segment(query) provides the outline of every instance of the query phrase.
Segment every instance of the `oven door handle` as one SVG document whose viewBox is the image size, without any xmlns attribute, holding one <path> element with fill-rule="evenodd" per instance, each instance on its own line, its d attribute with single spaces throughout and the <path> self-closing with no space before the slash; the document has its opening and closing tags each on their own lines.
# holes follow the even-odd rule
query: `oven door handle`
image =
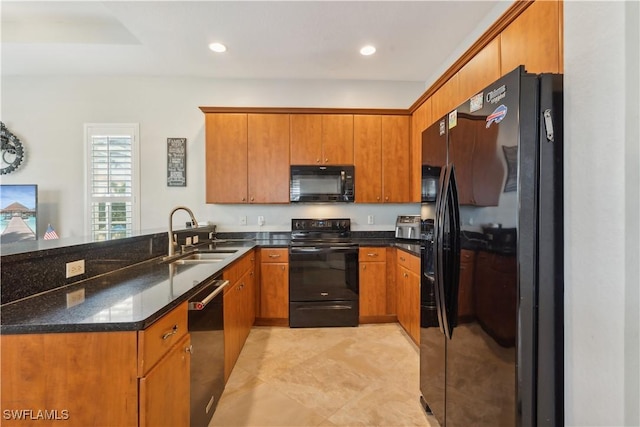
<svg viewBox="0 0 640 427">
<path fill-rule="evenodd" d="M 339 247 L 294 247 L 290 248 L 290 253 L 315 253 L 334 252 L 357 251 L 358 247 L 356 246 L 341 246 Z"/>
</svg>

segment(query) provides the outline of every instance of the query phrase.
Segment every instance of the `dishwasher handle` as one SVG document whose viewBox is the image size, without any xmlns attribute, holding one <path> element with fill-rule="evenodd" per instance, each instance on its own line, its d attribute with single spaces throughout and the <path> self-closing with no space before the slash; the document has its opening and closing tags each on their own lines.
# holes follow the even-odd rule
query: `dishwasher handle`
<svg viewBox="0 0 640 427">
<path fill-rule="evenodd" d="M 225 287 L 229 284 L 229 280 L 215 280 L 212 284 L 216 283 L 214 290 L 206 296 L 200 301 L 193 301 L 193 300 L 189 302 L 189 310 L 193 310 L 198 311 L 202 310 L 218 295 L 222 292 Z"/>
</svg>

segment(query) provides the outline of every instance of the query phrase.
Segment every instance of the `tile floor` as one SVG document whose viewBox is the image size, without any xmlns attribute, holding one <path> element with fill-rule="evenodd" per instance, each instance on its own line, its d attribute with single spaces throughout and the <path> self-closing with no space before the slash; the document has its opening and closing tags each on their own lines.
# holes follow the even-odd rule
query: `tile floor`
<svg viewBox="0 0 640 427">
<path fill-rule="evenodd" d="M 398 324 L 361 325 L 356 328 L 310 328 L 254 327 L 251 332 L 230 377 L 209 427 L 227 426 L 438 426 L 437 421 L 425 414 L 419 403 L 419 350 Z"/>
</svg>

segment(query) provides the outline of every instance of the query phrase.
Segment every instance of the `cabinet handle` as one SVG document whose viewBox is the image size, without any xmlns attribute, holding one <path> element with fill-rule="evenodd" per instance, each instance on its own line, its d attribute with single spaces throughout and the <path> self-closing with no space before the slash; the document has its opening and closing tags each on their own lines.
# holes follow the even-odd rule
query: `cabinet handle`
<svg viewBox="0 0 640 427">
<path fill-rule="evenodd" d="M 174 325 L 171 331 L 165 333 L 162 337 L 163 340 L 166 340 L 177 333 L 178 329 L 178 324 Z"/>
<path fill-rule="evenodd" d="M 405 258 L 401 256 L 400 259 L 400 260 L 404 262 L 407 260 Z"/>
<path fill-rule="evenodd" d="M 193 349 L 192 345 L 189 345 L 189 346 L 185 348 L 185 352 L 188 353 L 194 354 L 193 353 Z"/>
<path fill-rule="evenodd" d="M 316 160 L 316 163 L 320 163 L 320 159 L 318 157 Z"/>
<path fill-rule="evenodd" d="M 363 265 L 363 270 L 366 270 L 366 265 Z"/>
<path fill-rule="evenodd" d="M 269 254 L 269 257 L 272 258 L 277 258 L 281 256 L 280 254 Z"/>
<path fill-rule="evenodd" d="M 281 268 L 284 272 L 285 269 L 285 266 L 281 266 Z"/>
<path fill-rule="evenodd" d="M 403 273 L 404 277 L 407 278 L 408 278 L 408 274 L 407 273 Z"/>
<path fill-rule="evenodd" d="M 254 197 L 252 196 L 250 199 L 250 201 L 254 201 Z"/>
<path fill-rule="evenodd" d="M 253 278 L 254 274 L 254 271 L 251 271 L 250 273 L 250 277 L 251 275 Z"/>
<path fill-rule="evenodd" d="M 379 255 L 376 253 L 368 253 L 367 256 L 372 257 L 376 257 Z"/>
<path fill-rule="evenodd" d="M 327 158 L 325 158 L 325 163 L 328 163 L 329 159 Z"/>
<path fill-rule="evenodd" d="M 244 201 L 242 202 L 246 201 L 246 197 L 242 197 L 241 201 Z"/>
<path fill-rule="evenodd" d="M 380 200 L 380 196 L 377 196 L 376 199 L 377 200 L 379 201 Z"/>
<path fill-rule="evenodd" d="M 388 201 L 389 199 L 389 198 L 387 195 L 385 198 L 385 201 Z"/>
</svg>

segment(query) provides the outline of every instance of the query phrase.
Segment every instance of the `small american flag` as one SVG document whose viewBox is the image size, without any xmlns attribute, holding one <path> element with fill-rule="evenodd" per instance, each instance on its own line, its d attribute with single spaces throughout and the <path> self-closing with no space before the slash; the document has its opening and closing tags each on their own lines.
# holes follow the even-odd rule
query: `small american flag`
<svg viewBox="0 0 640 427">
<path fill-rule="evenodd" d="M 59 237 L 56 232 L 51 225 L 49 223 L 46 231 L 43 237 L 44 237 L 44 240 L 47 240 L 58 239 Z"/>
</svg>

